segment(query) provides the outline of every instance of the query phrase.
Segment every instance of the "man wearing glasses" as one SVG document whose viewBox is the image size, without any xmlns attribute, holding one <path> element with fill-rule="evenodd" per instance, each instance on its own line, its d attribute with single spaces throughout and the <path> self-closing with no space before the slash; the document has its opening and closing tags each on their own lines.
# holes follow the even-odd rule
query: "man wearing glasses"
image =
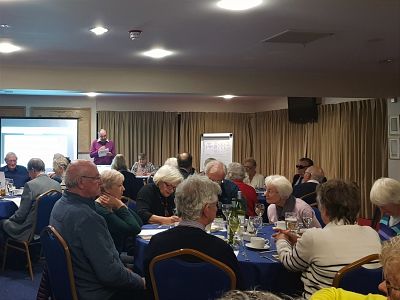
<svg viewBox="0 0 400 300">
<path fill-rule="evenodd" d="M 298 163 L 296 165 L 297 172 L 294 176 L 292 182 L 292 187 L 294 187 L 297 185 L 301 184 L 303 181 L 304 174 L 306 169 L 314 164 L 312 160 L 309 158 L 304 157 L 304 158 L 299 159 Z"/>
<path fill-rule="evenodd" d="M 71 252 L 73 270 L 79 299 L 142 299 L 144 292 L 144 280 L 137 274 L 126 268 L 123 264 L 116 249 L 104 218 L 96 213 L 94 200 L 100 193 L 101 179 L 98 171 L 94 163 L 84 160 L 78 160 L 71 163 L 66 170 L 65 179 L 67 190 L 53 208 L 50 219 L 50 225 L 54 226 L 67 243 Z"/>
</svg>

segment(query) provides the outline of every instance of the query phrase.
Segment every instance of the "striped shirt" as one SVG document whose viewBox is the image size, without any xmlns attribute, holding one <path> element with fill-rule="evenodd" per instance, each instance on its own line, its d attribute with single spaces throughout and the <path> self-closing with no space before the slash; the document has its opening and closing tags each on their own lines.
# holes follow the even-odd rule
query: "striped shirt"
<svg viewBox="0 0 400 300">
<path fill-rule="evenodd" d="M 376 253 L 380 253 L 381 247 L 379 236 L 372 228 L 366 226 L 352 225 L 344 225 L 340 221 L 338 224 L 331 222 L 323 228 L 312 228 L 306 231 L 293 248 L 287 240 L 281 239 L 277 240 L 277 247 L 279 258 L 287 269 L 293 271 L 302 271 L 301 279 L 304 284 L 304 291 L 303 296 L 308 299 L 313 293 L 322 288 L 331 286 L 334 277 L 337 271 L 346 265 L 355 261 L 365 256 Z"/>
<path fill-rule="evenodd" d="M 392 218 L 388 215 L 384 215 L 381 219 L 379 225 L 379 235 L 382 241 L 388 240 L 393 237 L 399 235 L 400 235 L 400 222 L 391 226 L 390 225 L 390 218 Z"/>
</svg>

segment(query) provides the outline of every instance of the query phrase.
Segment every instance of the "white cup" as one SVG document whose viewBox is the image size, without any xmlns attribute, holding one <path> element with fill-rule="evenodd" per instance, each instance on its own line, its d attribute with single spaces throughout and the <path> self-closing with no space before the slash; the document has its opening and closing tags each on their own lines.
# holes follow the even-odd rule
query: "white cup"
<svg viewBox="0 0 400 300">
<path fill-rule="evenodd" d="M 268 244 L 269 242 L 270 241 L 260 237 L 251 237 L 250 242 L 251 246 L 255 248 L 262 249 L 265 247 L 266 243 Z"/>
<path fill-rule="evenodd" d="M 286 230 L 286 221 L 278 221 L 275 223 L 275 227 L 282 230 Z"/>
</svg>

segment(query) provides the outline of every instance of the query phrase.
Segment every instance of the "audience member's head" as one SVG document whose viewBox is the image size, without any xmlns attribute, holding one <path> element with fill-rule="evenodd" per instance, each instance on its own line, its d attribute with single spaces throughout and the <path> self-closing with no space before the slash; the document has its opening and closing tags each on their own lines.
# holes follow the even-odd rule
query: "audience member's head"
<svg viewBox="0 0 400 300">
<path fill-rule="evenodd" d="M 117 154 L 114 158 L 111 164 L 111 168 L 115 170 L 120 171 L 126 170 L 128 169 L 127 166 L 126 161 L 123 155 L 121 154 Z"/>
<path fill-rule="evenodd" d="M 305 158 L 300 158 L 297 164 L 296 165 L 297 170 L 297 174 L 304 175 L 305 170 L 309 167 L 314 165 L 314 162 L 309 158 L 307 158 L 303 157 Z"/>
<path fill-rule="evenodd" d="M 186 169 L 188 170 L 192 168 L 192 155 L 189 153 L 179 153 L 177 159 L 179 169 L 180 168 Z"/>
<path fill-rule="evenodd" d="M 147 162 L 148 162 L 146 153 L 139 153 L 138 157 L 138 161 L 141 166 L 144 167 L 146 166 Z"/>
<path fill-rule="evenodd" d="M 66 171 L 65 176 L 65 184 L 68 190 L 73 193 L 77 194 L 85 198 L 92 198 L 93 200 L 100 194 L 101 178 L 99 174 L 98 170 L 96 166 L 93 162 L 86 160 L 76 160 L 71 162 Z"/>
<path fill-rule="evenodd" d="M 14 170 L 16 168 L 17 164 L 17 157 L 15 153 L 13 152 L 8 152 L 5 157 L 4 160 L 6 164 L 8 169 L 10 170 Z"/>
<path fill-rule="evenodd" d="M 265 178 L 266 191 L 265 192 L 266 199 L 269 204 L 275 204 L 281 207 L 283 207 L 289 197 L 292 193 L 293 189 L 291 184 L 286 177 L 279 175 L 272 175 Z"/>
<path fill-rule="evenodd" d="M 221 189 L 218 184 L 212 181 L 205 176 L 197 175 L 196 174 L 189 177 L 177 186 L 175 194 L 175 202 L 178 213 L 182 220 L 197 221 L 205 225 L 210 224 L 216 216 L 217 210 L 218 195 L 221 193 Z"/>
<path fill-rule="evenodd" d="M 283 299 L 269 292 L 263 291 L 249 291 L 231 290 L 226 293 L 220 298 L 217 300 L 270 300 L 280 300 Z"/>
<path fill-rule="evenodd" d="M 246 173 L 245 169 L 243 165 L 237 162 L 233 162 L 229 164 L 227 170 L 227 175 L 226 177 L 231 180 L 234 180 L 243 181 L 246 175 Z"/>
<path fill-rule="evenodd" d="M 61 176 L 64 174 L 69 164 L 69 161 L 63 156 L 57 156 L 57 158 L 53 159 L 53 171 L 54 171 L 56 175 Z"/>
<path fill-rule="evenodd" d="M 355 224 L 360 208 L 361 202 L 359 189 L 355 183 L 348 182 L 341 180 L 333 179 L 321 184 L 316 187 L 318 207 L 321 211 L 322 218 L 325 214 L 328 220 L 324 220 L 325 225 L 331 221 L 336 222 L 342 221 L 346 224 Z"/>
<path fill-rule="evenodd" d="M 220 184 L 222 183 L 225 178 L 227 172 L 226 167 L 223 163 L 217 160 L 213 160 L 208 163 L 205 168 L 205 175 L 211 180 Z"/>
<path fill-rule="evenodd" d="M 319 182 L 320 183 L 322 183 L 325 177 L 323 170 L 318 166 L 311 166 L 306 169 L 304 174 L 304 178 L 303 182 L 306 182 L 310 180 L 315 180 Z"/>
<path fill-rule="evenodd" d="M 178 168 L 178 164 L 177 159 L 176 157 L 170 157 L 169 159 L 168 157 L 164 163 L 164 165 L 168 165 L 173 167 Z"/>
<path fill-rule="evenodd" d="M 39 158 L 34 158 L 30 159 L 27 165 L 28 174 L 31 179 L 33 179 L 37 177 L 40 174 L 45 172 L 45 165 L 43 161 Z"/>
<path fill-rule="evenodd" d="M 396 236 L 389 240 L 385 241 L 382 245 L 381 258 L 381 262 L 383 266 L 384 276 L 385 280 L 378 286 L 380 290 L 386 293 L 386 294 L 390 300 L 400 300 L 400 274 L 398 270 L 400 269 L 400 236 Z"/>
<path fill-rule="evenodd" d="M 173 194 L 178 184 L 182 182 L 183 178 L 181 174 L 177 168 L 166 165 L 162 166 L 162 168 L 161 166 L 155 174 L 153 179 L 155 184 L 157 185 L 160 190 L 160 192 L 164 197 L 168 197 Z"/>
<path fill-rule="evenodd" d="M 247 174 L 252 175 L 256 174 L 256 166 L 257 166 L 256 162 L 254 158 L 248 158 L 244 161 L 243 165 Z"/>
<path fill-rule="evenodd" d="M 124 179 L 124 175 L 116 170 L 112 169 L 110 170 L 105 170 L 100 174 L 102 184 L 101 187 L 101 192 L 110 194 L 115 197 L 119 199 L 121 199 L 123 192 L 125 189 L 123 185 Z"/>
<path fill-rule="evenodd" d="M 396 217 L 400 217 L 400 182 L 394 179 L 390 178 L 381 178 L 376 180 L 373 185 L 370 192 L 370 198 L 372 203 L 380 208 L 382 214 L 385 214 Z"/>
<path fill-rule="evenodd" d="M 210 157 L 208 158 L 204 161 L 204 165 L 203 166 L 205 170 L 206 165 L 210 162 L 217 159 Z"/>
</svg>

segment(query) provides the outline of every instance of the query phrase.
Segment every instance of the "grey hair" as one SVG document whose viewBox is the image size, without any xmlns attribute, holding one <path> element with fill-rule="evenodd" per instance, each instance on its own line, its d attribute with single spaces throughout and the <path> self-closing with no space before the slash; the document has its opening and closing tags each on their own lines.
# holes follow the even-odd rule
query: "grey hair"
<svg viewBox="0 0 400 300">
<path fill-rule="evenodd" d="M 380 257 L 381 259 L 381 263 L 382 263 L 385 274 L 386 274 L 391 271 L 397 272 L 398 269 L 400 265 L 400 236 L 396 236 L 384 242 L 383 241 L 382 248 Z"/>
<path fill-rule="evenodd" d="M 227 178 L 231 180 L 242 180 L 245 178 L 246 174 L 245 169 L 243 165 L 237 162 L 233 162 L 229 164 L 227 170 Z"/>
<path fill-rule="evenodd" d="M 8 160 L 10 156 L 15 156 L 16 160 L 18 159 L 15 153 L 13 152 L 8 152 L 5 157 L 4 160 L 7 161 Z"/>
<path fill-rule="evenodd" d="M 168 165 L 173 167 L 178 168 L 178 161 L 176 157 L 170 157 L 169 159 L 168 157 L 164 163 L 164 165 Z"/>
<path fill-rule="evenodd" d="M 45 165 L 43 161 L 39 158 L 34 158 L 30 159 L 27 165 L 28 172 L 29 171 L 44 172 L 45 170 Z"/>
<path fill-rule="evenodd" d="M 118 183 L 122 181 L 124 181 L 124 177 L 122 173 L 121 173 L 116 170 L 113 169 L 109 170 L 105 170 L 100 174 L 102 183 L 101 190 L 103 191 L 110 188 L 114 185 L 120 184 Z"/>
<path fill-rule="evenodd" d="M 269 292 L 265 291 L 255 291 L 257 290 L 251 291 L 230 290 L 226 293 L 220 298 L 217 300 L 270 300 L 280 300 L 283 299 Z"/>
<path fill-rule="evenodd" d="M 139 153 L 138 155 L 138 159 L 147 159 L 147 157 L 146 153 Z"/>
<path fill-rule="evenodd" d="M 273 186 L 277 189 L 279 196 L 283 199 L 288 199 L 291 194 L 292 194 L 293 190 L 291 183 L 289 181 L 286 177 L 279 175 L 271 175 L 265 178 L 265 184 L 267 188 L 272 185 Z"/>
<path fill-rule="evenodd" d="M 64 173 L 69 164 L 68 160 L 63 156 L 61 157 L 60 155 L 60 157 L 53 159 L 53 170 L 56 171 L 58 169 L 62 169 Z"/>
<path fill-rule="evenodd" d="M 206 165 L 210 162 L 217 159 L 210 157 L 208 158 L 204 161 L 204 167 L 206 167 Z"/>
<path fill-rule="evenodd" d="M 193 221 L 197 220 L 201 217 L 201 213 L 203 208 L 206 203 L 212 203 L 216 200 L 212 200 L 213 196 L 217 196 L 221 193 L 221 189 L 219 185 L 209 179 L 205 176 L 195 174 L 189 177 L 177 186 L 175 194 L 175 202 L 178 212 L 179 216 L 184 220 L 189 220 Z"/>
<path fill-rule="evenodd" d="M 212 160 L 205 166 L 205 170 L 204 171 L 206 175 L 210 173 L 214 173 L 217 170 L 222 167 L 223 170 L 226 175 L 227 173 L 227 169 L 225 165 L 225 164 L 220 161 L 216 160 Z M 211 172 L 212 171 L 214 172 Z"/>
<path fill-rule="evenodd" d="M 183 179 L 183 177 L 177 168 L 168 165 L 164 165 L 158 169 L 153 178 L 154 182 L 158 187 L 159 183 L 164 182 L 170 184 L 179 184 Z"/>
<path fill-rule="evenodd" d="M 381 178 L 376 180 L 373 185 L 370 192 L 370 199 L 372 203 L 378 206 L 383 206 L 389 204 L 400 204 L 400 182 L 394 179 L 390 178 Z"/>
<path fill-rule="evenodd" d="M 126 161 L 123 155 L 121 154 L 117 154 L 114 158 L 111 165 L 111 168 L 118 171 L 122 170 L 126 170 L 128 169 L 127 166 Z"/>
</svg>

